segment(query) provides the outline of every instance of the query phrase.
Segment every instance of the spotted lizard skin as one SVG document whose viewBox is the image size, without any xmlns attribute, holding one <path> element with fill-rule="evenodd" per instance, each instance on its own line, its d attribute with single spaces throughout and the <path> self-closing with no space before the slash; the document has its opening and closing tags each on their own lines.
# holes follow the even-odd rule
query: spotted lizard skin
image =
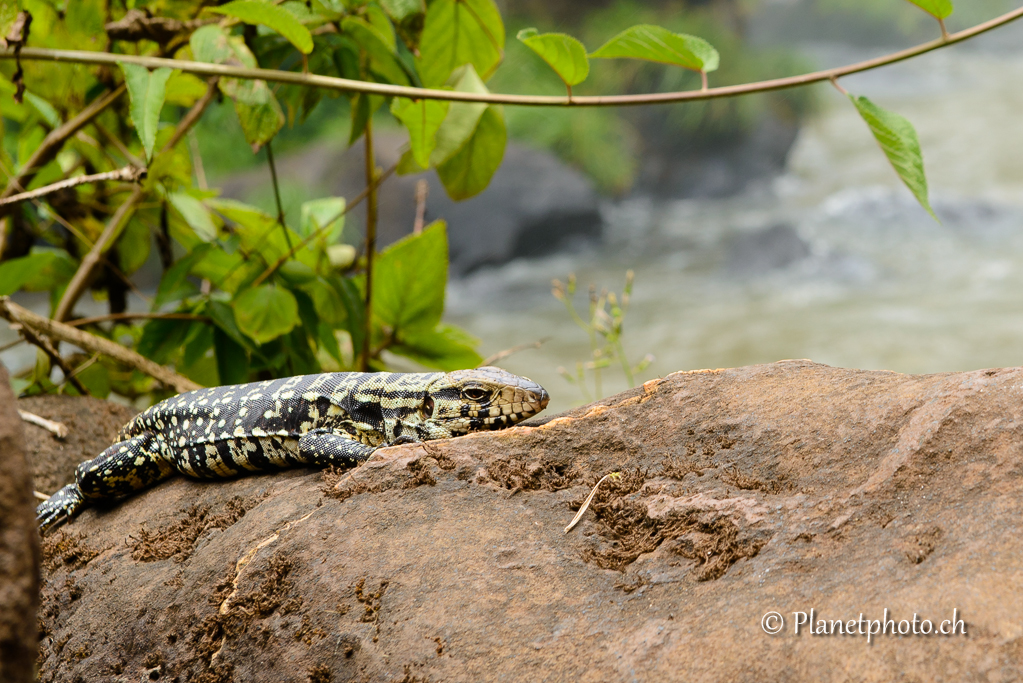
<svg viewBox="0 0 1023 683">
<path fill-rule="evenodd" d="M 548 404 L 548 394 L 540 385 L 497 368 L 487 367 L 446 373 L 328 373 L 192 391 L 163 401 L 138 415 L 122 429 L 116 442 L 95 458 L 80 464 L 76 471 L 76 480 L 39 505 L 36 515 L 43 532 L 63 519 L 69 519 L 93 502 L 115 500 L 146 488 L 177 473 L 200 479 L 217 479 L 303 466 L 353 466 L 365 461 L 378 447 L 459 436 L 465 433 L 506 428 L 541 411 Z"/>
</svg>

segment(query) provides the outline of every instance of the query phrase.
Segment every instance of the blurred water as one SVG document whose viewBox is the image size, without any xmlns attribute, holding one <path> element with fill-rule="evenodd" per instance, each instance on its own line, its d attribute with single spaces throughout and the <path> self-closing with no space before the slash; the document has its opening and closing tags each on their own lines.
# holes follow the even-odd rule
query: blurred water
<svg viewBox="0 0 1023 683">
<path fill-rule="evenodd" d="M 784 175 L 741 196 L 723 200 L 658 201 L 639 196 L 605 206 L 605 243 L 567 255 L 517 262 L 479 272 L 449 286 L 449 319 L 483 339 L 484 354 L 550 336 L 542 349 L 525 351 L 503 361 L 503 366 L 541 382 L 551 393 L 553 411 L 583 403 L 582 393 L 558 375 L 557 366 L 573 367 L 588 354 L 588 341 L 550 294 L 550 280 L 575 272 L 581 282 L 619 290 L 626 268 L 636 271 L 636 287 L 624 344 L 635 361 L 648 352 L 657 357 L 641 380 L 683 369 L 725 367 L 804 357 L 832 365 L 923 373 L 1023 364 L 1023 92 L 1016 86 L 1023 76 L 1023 52 L 994 49 L 990 43 L 941 51 L 901 65 L 842 80 L 843 86 L 909 118 L 919 132 L 938 223 L 929 218 L 899 181 L 850 104 L 830 87 L 821 88 L 823 111 L 801 131 Z M 833 46 L 806 46 L 824 64 L 846 63 L 869 56 L 862 51 Z M 621 372 L 610 371 L 605 394 L 625 388 Z M 1023 27 L 1006 29 L 1023 38 Z M 1011 44 L 1003 34 L 996 45 Z"/>
</svg>

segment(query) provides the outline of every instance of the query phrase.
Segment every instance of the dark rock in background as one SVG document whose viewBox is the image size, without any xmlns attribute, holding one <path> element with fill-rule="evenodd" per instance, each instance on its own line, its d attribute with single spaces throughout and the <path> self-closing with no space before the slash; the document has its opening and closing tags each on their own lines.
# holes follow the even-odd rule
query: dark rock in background
<svg viewBox="0 0 1023 683">
<path fill-rule="evenodd" d="M 801 360 L 743 368 L 678 373 L 584 408 L 527 427 L 383 450 L 362 468 L 326 477 L 302 470 L 216 483 L 175 479 L 108 509 L 90 511 L 47 537 L 40 680 L 294 681 L 699 680 L 1017 680 L 1023 676 L 1019 521 L 1023 508 L 1023 368 L 918 376 L 833 368 Z M 882 635 L 795 634 L 794 618 L 811 610 L 823 621 L 893 618 L 894 622 L 962 620 L 966 636 Z M 599 490 L 580 525 L 568 535 L 563 529 L 598 477 L 617 471 Z M 778 611 L 786 623 L 778 635 L 765 634 L 761 618 Z"/>
<path fill-rule="evenodd" d="M 810 256 L 811 248 L 790 225 L 776 225 L 771 227 L 735 236 L 730 239 L 727 246 L 726 268 L 730 273 L 738 275 L 759 275 L 794 264 Z"/>
<path fill-rule="evenodd" d="M 429 184 L 426 221 L 441 218 L 447 220 L 452 273 L 458 275 L 488 264 L 501 264 L 519 256 L 546 255 L 571 239 L 599 239 L 602 229 L 596 192 L 591 181 L 549 153 L 509 143 L 503 162 L 485 192 L 461 203 L 450 200 L 433 171 L 413 176 L 394 176 L 382 185 L 378 196 L 379 215 L 378 238 L 381 247 L 411 233 L 415 216 L 415 189 L 418 179 L 425 178 Z M 363 146 L 361 142 L 346 150 L 335 146 L 315 146 L 297 154 L 283 155 L 276 161 L 281 182 L 308 188 L 318 196 L 356 197 L 365 187 Z M 269 171 L 263 167 L 230 177 L 221 184 L 225 196 L 247 201 L 269 189 Z M 399 148 L 406 142 L 406 135 L 377 133 L 374 142 L 379 168 L 389 168 L 399 157 Z M 365 202 L 347 214 L 346 233 L 350 242 L 352 234 L 362 234 L 365 223 Z"/>
<path fill-rule="evenodd" d="M 35 680 L 37 645 L 36 613 L 39 600 L 39 543 L 35 519 L 31 472 L 25 455 L 22 422 L 17 410 L 6 369 L 0 364 L 0 683 L 26 683 Z"/>
</svg>

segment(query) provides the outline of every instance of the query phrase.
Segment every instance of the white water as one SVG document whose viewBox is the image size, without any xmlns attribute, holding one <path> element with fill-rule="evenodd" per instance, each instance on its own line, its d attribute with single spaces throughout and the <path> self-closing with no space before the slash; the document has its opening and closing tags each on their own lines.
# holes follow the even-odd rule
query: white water
<svg viewBox="0 0 1023 683">
<path fill-rule="evenodd" d="M 581 404 L 584 396 L 555 370 L 587 359 L 588 341 L 550 294 L 550 280 L 575 272 L 581 282 L 619 290 L 626 268 L 637 272 L 633 305 L 626 319 L 625 346 L 635 360 L 650 352 L 657 358 L 639 380 L 680 370 L 736 366 L 802 357 L 837 366 L 925 373 L 1023 364 L 1023 89 L 1023 51 L 1005 53 L 979 41 L 975 45 L 950 48 L 900 65 L 843 80 L 843 86 L 909 118 L 919 133 L 934 205 L 943 223 L 930 219 L 901 184 L 851 105 L 832 88 L 822 89 L 822 111 L 802 129 L 783 177 L 738 197 L 722 200 L 653 201 L 639 197 L 606 206 L 606 245 L 579 253 L 511 263 L 450 284 L 448 319 L 482 338 L 484 354 L 550 336 L 542 349 L 525 351 L 502 362 L 505 367 L 543 383 L 551 393 L 553 411 Z M 745 275 L 728 259 L 738 237 L 779 225 L 790 226 L 809 247 L 809 255 L 782 267 Z M 812 50 L 823 64 L 847 63 L 868 56 L 862 52 L 819 46 Z M 622 373 L 609 371 L 604 394 L 625 388 Z M 1003 29 L 1023 38 L 1023 27 Z"/>
</svg>

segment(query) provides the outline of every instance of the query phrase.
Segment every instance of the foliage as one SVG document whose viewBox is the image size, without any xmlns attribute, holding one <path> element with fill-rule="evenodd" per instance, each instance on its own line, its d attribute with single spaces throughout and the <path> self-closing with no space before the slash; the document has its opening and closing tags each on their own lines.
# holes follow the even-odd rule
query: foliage
<svg viewBox="0 0 1023 683">
<path fill-rule="evenodd" d="M 916 131 L 907 119 L 895 113 L 882 109 L 865 97 L 851 97 L 850 98 L 899 176 L 924 208 L 937 219 L 929 203 L 927 182 L 925 176 L 922 155 Z"/>
<path fill-rule="evenodd" d="M 625 316 L 630 302 L 634 278 L 634 271 L 628 270 L 621 296 L 603 289 L 598 295 L 595 285 L 590 285 L 588 294 L 589 304 L 587 318 L 583 318 L 577 310 L 573 299 L 577 284 L 575 274 L 570 274 L 566 284 L 556 279 L 552 283 L 552 295 L 564 304 L 570 317 L 588 336 L 591 350 L 590 360 L 577 362 L 574 376 L 562 367 L 558 368 L 559 373 L 567 380 L 580 388 L 587 402 L 603 398 L 602 372 L 616 362 L 620 366 L 630 388 L 635 386 L 634 376 L 642 371 L 655 359 L 648 353 L 637 364 L 630 364 L 622 343 Z M 594 389 L 591 395 L 587 383 L 587 372 L 591 373 Z"/>
<path fill-rule="evenodd" d="M 371 247 L 356 259 L 358 235 L 343 219 L 355 198 L 324 197 L 302 204 L 298 220 L 288 219 L 280 198 L 271 146 L 287 122 L 301 124 L 319 109 L 326 95 L 319 88 L 270 84 L 253 76 L 202 79 L 170 68 L 150 71 L 130 63 L 132 56 L 161 56 L 255 69 L 265 67 L 404 86 L 442 88 L 483 95 L 505 55 L 505 26 L 493 0 L 311 0 L 307 3 L 236 0 L 214 7 L 201 0 L 137 3 L 132 0 L 23 0 L 20 6 L 32 14 L 31 33 L 6 40 L 34 47 L 104 51 L 116 55 L 121 68 L 35 61 L 2 61 L 0 83 L 3 142 L 0 163 L 10 180 L 3 196 L 84 175 L 144 164 L 147 176 L 135 187 L 103 182 L 84 183 L 0 210 L 0 291 L 49 290 L 54 317 L 66 319 L 85 290 L 109 302 L 111 326 L 93 321 L 89 331 L 117 340 L 205 385 L 339 369 L 383 369 L 386 351 L 443 370 L 479 363 L 473 338 L 442 322 L 447 266 L 446 228 L 442 220 L 378 253 Z M 582 39 L 525 29 L 507 48 L 533 51 L 545 71 L 537 83 L 580 87 L 593 69 L 603 86 L 658 90 L 705 86 L 708 72 L 729 83 L 736 37 L 703 32 L 698 13 L 672 19 L 665 28 L 646 22 L 621 30 L 628 3 L 619 2 L 584 29 Z M 485 190 L 504 155 L 509 126 L 504 108 L 483 102 L 438 102 L 347 92 L 350 143 L 364 138 L 369 151 L 375 113 L 390 111 L 409 133 L 409 145 L 396 170 L 401 174 L 435 170 L 449 195 L 459 201 Z M 275 183 L 273 214 L 206 189 L 187 135 L 217 95 L 228 101 L 252 154 L 264 149 Z M 574 283 L 556 290 L 592 340 L 590 369 L 599 395 L 601 369 L 616 359 L 632 382 L 620 339 L 632 275 L 622 296 L 592 292 L 588 322 L 569 303 Z M 860 98 L 853 99 L 897 171 L 927 208 L 926 184 L 914 131 L 905 120 Z M 90 391 L 133 397 L 159 390 L 147 377 L 110 361 L 88 358 L 77 370 Z M 707 138 L 733 131 L 743 106 L 731 98 L 669 108 Z M 128 293 L 143 295 L 131 279 L 155 251 L 163 270 L 146 323 L 124 324 Z M 610 118 L 563 109 L 561 125 L 607 141 L 607 148 L 629 144 Z M 41 355 L 31 378 L 33 390 L 51 390 L 49 359 Z M 382 174 L 369 157 L 364 195 L 372 205 Z M 939 19 L 952 11 L 947 0 L 912 0 Z M 593 166 L 607 150 L 586 151 L 575 141 L 574 154 Z M 631 66 L 606 70 L 588 60 L 625 57 Z M 6 9 L 0 16 L 6 30 L 17 24 Z M 375 234 L 375 211 L 370 210 L 366 231 Z M 584 43 L 603 46 L 587 57 Z M 81 118 L 78 129 L 62 124 Z"/>
</svg>

